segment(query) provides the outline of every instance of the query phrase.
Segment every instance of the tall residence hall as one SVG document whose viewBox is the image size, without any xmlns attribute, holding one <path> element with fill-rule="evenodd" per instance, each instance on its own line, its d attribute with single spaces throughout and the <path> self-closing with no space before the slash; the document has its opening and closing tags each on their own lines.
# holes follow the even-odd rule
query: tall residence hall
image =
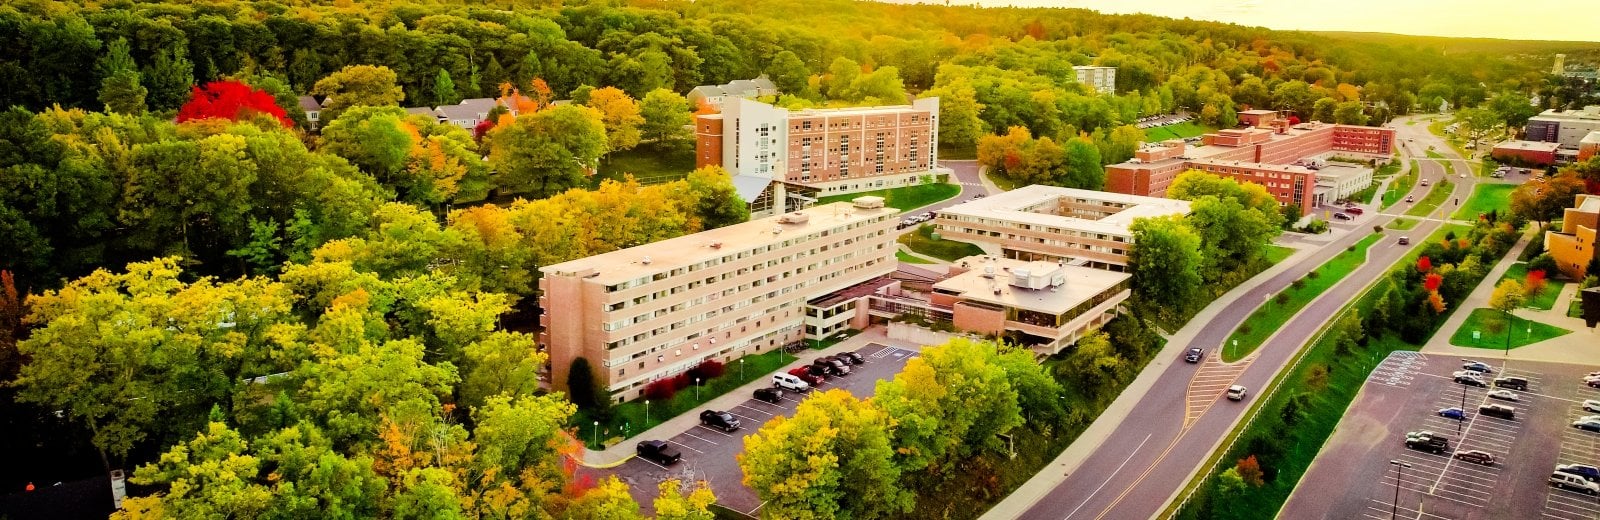
<svg viewBox="0 0 1600 520">
<path fill-rule="evenodd" d="M 939 99 L 933 98 L 916 99 L 909 105 L 847 108 L 790 110 L 739 97 L 724 98 L 721 113 L 698 115 L 695 121 L 697 167 L 721 166 L 733 174 L 734 184 L 744 199 L 752 202 L 752 215 L 771 215 L 803 207 L 817 196 L 851 193 L 915 184 L 934 171 L 937 161 Z"/>
<path fill-rule="evenodd" d="M 884 207 L 882 198 L 863 196 L 850 203 L 838 202 L 544 267 L 540 283 L 542 308 L 540 342 L 549 349 L 553 387 L 565 388 L 573 360 L 586 358 L 614 400 L 640 398 L 647 383 L 685 371 L 708 359 L 726 362 L 804 339 L 809 301 L 882 278 L 895 271 L 896 209 Z"/>
<path fill-rule="evenodd" d="M 1576 196 L 1573 206 L 1565 210 L 1561 229 L 1547 231 L 1545 235 L 1545 248 L 1556 262 L 1558 269 L 1569 278 L 1580 281 L 1585 277 L 1588 267 L 1595 257 L 1597 244 L 1596 235 L 1600 225 L 1600 195 L 1581 194 Z"/>
<path fill-rule="evenodd" d="M 1371 181 L 1371 170 L 1364 167 L 1326 164 L 1326 160 L 1333 157 L 1364 161 L 1388 161 L 1394 150 L 1395 130 L 1385 128 L 1312 122 L 1292 125 L 1270 109 L 1239 112 L 1239 118 L 1248 128 L 1225 129 L 1202 137 L 1203 146 L 1193 147 L 1179 139 L 1145 146 L 1128 161 L 1106 167 L 1107 191 L 1164 198 L 1168 187 L 1180 173 L 1193 169 L 1264 186 L 1282 205 L 1298 204 L 1304 214 L 1310 214 L 1315 206 L 1334 202 L 1366 187 Z"/>
<path fill-rule="evenodd" d="M 942 238 L 974 243 L 992 255 L 1025 261 L 1061 262 L 1114 271 L 1126 271 L 1128 250 L 1133 240 L 1129 227 L 1136 218 L 1188 214 L 1191 208 L 1188 201 L 1039 185 L 1032 185 L 940 210 L 934 223 Z"/>
</svg>

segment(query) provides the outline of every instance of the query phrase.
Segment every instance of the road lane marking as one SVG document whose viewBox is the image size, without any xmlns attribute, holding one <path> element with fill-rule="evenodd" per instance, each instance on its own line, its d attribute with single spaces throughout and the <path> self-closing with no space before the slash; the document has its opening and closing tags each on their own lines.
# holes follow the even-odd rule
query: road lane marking
<svg viewBox="0 0 1600 520">
<path fill-rule="evenodd" d="M 1153 435 L 1153 432 L 1145 437 L 1141 442 L 1116 469 L 1112 474 L 1108 476 L 1104 482 L 1098 487 L 1075 508 L 1064 517 L 1063 520 L 1070 518 L 1079 510 L 1101 490 L 1106 486 L 1109 482 L 1138 452 Z"/>
</svg>

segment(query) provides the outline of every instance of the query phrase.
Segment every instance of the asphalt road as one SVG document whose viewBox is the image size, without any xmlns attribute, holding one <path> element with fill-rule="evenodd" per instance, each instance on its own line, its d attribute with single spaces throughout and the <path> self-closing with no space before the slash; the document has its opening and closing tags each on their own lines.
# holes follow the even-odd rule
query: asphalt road
<svg viewBox="0 0 1600 520">
<path fill-rule="evenodd" d="M 698 425 L 667 440 L 682 453 L 684 459 L 671 467 L 664 467 L 638 457 L 631 458 L 617 468 L 605 469 L 579 468 L 578 477 L 599 479 L 613 474 L 629 485 L 630 493 L 646 514 L 653 513 L 653 501 L 658 492 L 658 485 L 662 480 L 675 477 L 685 482 L 706 479 L 717 498 L 718 505 L 755 516 L 762 503 L 756 493 L 742 483 L 743 474 L 734 457 L 744 449 L 743 438 L 756 431 L 771 417 L 791 414 L 805 396 L 786 392 L 782 405 L 751 399 L 728 411 L 739 418 L 742 428 L 732 433 Z M 873 344 L 857 351 L 867 359 L 865 364 L 854 366 L 850 375 L 830 378 L 821 389 L 843 389 L 858 397 L 872 396 L 878 380 L 890 379 L 901 370 L 906 362 L 918 354 L 913 351 Z"/>
<path fill-rule="evenodd" d="M 1183 426 L 1188 406 L 1184 396 L 1197 365 L 1175 362 L 1162 375 L 1162 380 L 1141 399 L 1130 414 L 1082 465 L 1021 516 L 1027 519 L 1109 518 L 1114 519 L 1149 518 L 1161 512 L 1219 445 L 1221 439 L 1238 423 L 1247 407 L 1226 401 L 1211 407 L 1189 426 Z M 1390 268 L 1392 264 L 1423 241 L 1402 247 L 1389 238 L 1370 248 L 1368 262 L 1306 306 L 1258 349 L 1257 356 L 1235 381 L 1251 389 L 1263 388 L 1335 313 Z M 1367 235 L 1361 228 L 1383 225 L 1393 219 L 1369 207 L 1367 213 L 1351 222 L 1341 222 L 1334 227 L 1354 230 L 1243 296 L 1240 302 L 1263 302 L 1295 280 Z M 1234 305 L 1221 312 L 1197 334 L 1191 345 L 1214 349 L 1253 311 L 1256 305 Z M 1414 145 L 1434 142 L 1441 152 L 1449 152 L 1442 141 L 1426 133 L 1425 125 L 1401 126 L 1398 137 L 1409 156 Z M 1446 172 L 1436 161 L 1420 161 L 1423 177 L 1437 183 Z M 1467 179 L 1457 179 L 1452 198 L 1466 199 L 1476 178 L 1469 175 Z M 1425 237 L 1438 228 L 1440 220 L 1424 221 L 1404 234 Z M 1456 206 L 1447 201 L 1435 215 L 1448 215 Z M 1420 201 L 1429 188 L 1418 186 L 1411 193 Z M 1402 214 L 1411 204 L 1401 202 L 1390 209 Z M 1421 128 L 1421 135 L 1407 129 Z"/>
<path fill-rule="evenodd" d="M 1360 393 L 1301 482 L 1342 482 L 1351 486 L 1304 486 L 1297 488 L 1280 513 L 1281 518 L 1310 519 L 1388 518 L 1392 512 L 1403 518 L 1508 518 L 1589 519 L 1600 517 L 1600 502 L 1569 490 L 1551 488 L 1545 483 L 1556 463 L 1600 464 L 1600 433 L 1577 431 L 1569 425 L 1582 411 L 1579 404 L 1586 399 L 1600 399 L 1600 391 L 1579 384 L 1580 375 L 1597 369 L 1593 366 L 1523 362 L 1502 366 L 1490 350 L 1480 360 L 1496 365 L 1496 374 L 1523 376 L 1531 382 L 1528 391 L 1514 391 L 1520 401 L 1508 402 L 1486 398 L 1486 390 L 1452 383 L 1450 373 L 1461 368 L 1462 359 L 1398 351 L 1375 367 Z M 1496 465 L 1483 466 L 1403 447 L 1406 431 L 1428 430 L 1451 439 L 1452 450 L 1485 450 L 1500 459 Z M 1498 402 L 1516 407 L 1516 419 L 1510 421 L 1476 414 L 1479 405 Z M 1468 413 L 1461 422 L 1438 416 L 1439 409 L 1460 406 Z M 1397 470 L 1391 460 L 1411 465 Z"/>
</svg>

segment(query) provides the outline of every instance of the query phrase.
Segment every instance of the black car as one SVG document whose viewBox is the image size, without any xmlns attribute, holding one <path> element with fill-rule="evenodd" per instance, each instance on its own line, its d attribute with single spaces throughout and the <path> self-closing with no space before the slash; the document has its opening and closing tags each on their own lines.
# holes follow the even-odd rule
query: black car
<svg viewBox="0 0 1600 520">
<path fill-rule="evenodd" d="M 754 398 L 763 401 L 774 404 L 778 404 L 782 402 L 783 398 L 783 390 L 776 388 L 759 388 L 754 391 Z"/>
<path fill-rule="evenodd" d="M 637 455 L 663 466 L 669 466 L 677 462 L 681 459 L 681 452 L 680 452 L 664 441 L 656 440 L 646 440 L 638 443 L 636 449 Z"/>
<path fill-rule="evenodd" d="M 1489 386 L 1478 377 L 1463 375 L 1458 375 L 1454 377 L 1454 382 L 1470 386 L 1481 387 L 1486 387 Z"/>
<path fill-rule="evenodd" d="M 803 367 L 808 374 L 815 377 L 827 377 L 831 372 L 828 368 L 828 364 L 814 364 Z"/>
<path fill-rule="evenodd" d="M 865 363 L 864 357 L 855 352 L 846 352 L 839 355 L 839 357 L 851 359 L 852 363 L 857 365 Z"/>
<path fill-rule="evenodd" d="M 1500 418 L 1508 420 L 1515 420 L 1515 408 L 1509 406 L 1497 404 L 1480 405 L 1479 413 L 1483 415 Z"/>
<path fill-rule="evenodd" d="M 821 367 L 829 376 L 842 376 L 850 373 L 850 368 L 839 361 L 826 359 L 818 359 L 813 362 L 813 367 Z"/>
<path fill-rule="evenodd" d="M 1525 378 L 1511 376 L 1513 377 L 1501 377 L 1493 380 L 1494 386 L 1501 388 L 1515 389 L 1521 391 L 1527 391 L 1528 387 L 1528 382 Z"/>
<path fill-rule="evenodd" d="M 840 355 L 834 355 L 822 358 L 831 361 L 836 361 L 843 364 L 847 366 L 851 366 L 857 364 L 854 360 L 846 356 Z"/>
<path fill-rule="evenodd" d="M 1193 363 L 1197 363 L 1201 361 L 1204 355 L 1204 350 L 1200 348 L 1190 348 L 1186 353 L 1184 359 L 1186 362 Z"/>
<path fill-rule="evenodd" d="M 1442 454 L 1449 450 L 1449 439 L 1427 431 L 1421 432 L 1408 432 L 1406 435 L 1405 446 L 1411 449 L 1422 451 L 1428 451 L 1437 454 Z"/>
<path fill-rule="evenodd" d="M 702 425 L 709 427 L 718 429 L 730 433 L 739 429 L 740 425 L 739 420 L 730 413 L 723 411 L 704 410 L 700 415 L 700 421 Z"/>
</svg>

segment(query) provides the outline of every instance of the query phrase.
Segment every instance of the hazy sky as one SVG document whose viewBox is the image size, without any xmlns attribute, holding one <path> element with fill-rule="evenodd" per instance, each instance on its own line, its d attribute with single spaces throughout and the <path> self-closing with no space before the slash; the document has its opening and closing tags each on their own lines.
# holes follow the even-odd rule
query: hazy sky
<svg viewBox="0 0 1600 520">
<path fill-rule="evenodd" d="M 1302 0 L 950 0 L 951 4 L 977 4 L 989 6 L 1048 7 L 1070 7 L 1087 8 L 1109 13 L 1146 13 L 1169 17 L 1211 20 L 1281 29 L 1383 32 L 1420 35 L 1557 40 L 1600 41 L 1600 13 L 1595 10 L 1596 0 L 1340 0 L 1324 1 Z M 919 0 L 892 0 L 913 4 Z M 920 0 L 931 4 L 942 0 Z"/>
</svg>

